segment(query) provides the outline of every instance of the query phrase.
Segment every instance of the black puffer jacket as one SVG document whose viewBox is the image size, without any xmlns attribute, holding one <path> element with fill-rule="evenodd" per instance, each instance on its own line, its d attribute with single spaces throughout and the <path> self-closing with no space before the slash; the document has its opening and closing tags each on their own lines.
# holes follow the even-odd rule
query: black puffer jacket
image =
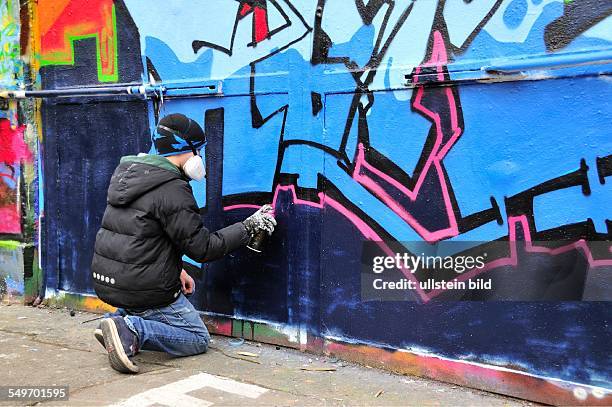
<svg viewBox="0 0 612 407">
<path fill-rule="evenodd" d="M 182 268 L 182 256 L 185 254 L 194 260 L 201 262 L 215 260 L 246 244 L 249 238 L 243 223 L 237 223 L 211 234 L 202 224 L 200 214 L 189 183 L 176 166 L 163 157 L 151 155 L 124 157 L 112 176 L 108 192 L 107 206 L 103 218 L 101 227 L 97 234 L 92 265 L 94 288 L 100 299 L 114 306 L 132 309 L 140 309 L 169 305 L 179 295 L 181 288 L 179 276 Z"/>
</svg>

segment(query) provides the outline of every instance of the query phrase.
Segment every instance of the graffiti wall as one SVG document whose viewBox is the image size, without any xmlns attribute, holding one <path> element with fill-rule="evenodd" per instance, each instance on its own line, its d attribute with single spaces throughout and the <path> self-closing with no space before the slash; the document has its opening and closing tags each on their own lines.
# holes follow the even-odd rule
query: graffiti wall
<svg viewBox="0 0 612 407">
<path fill-rule="evenodd" d="M 22 128 L 15 123 L 15 104 L 0 98 L 0 296 L 23 293 L 23 268 L 20 259 L 21 255 L 13 238 L 21 234 L 21 208 L 19 204 L 20 193 L 19 189 L 21 178 L 21 162 L 28 152 L 24 145 Z M 16 88 L 19 59 L 19 6 L 10 0 L 0 1 L 0 88 Z"/>
<path fill-rule="evenodd" d="M 16 126 L 14 114 L 14 106 L 10 106 L 4 99 L 0 105 L 0 234 L 21 234 L 20 208 L 18 204 L 18 189 L 20 174 L 20 161 L 26 157 L 27 149 L 24 144 L 22 127 Z M 0 88 L 16 88 L 19 60 L 19 8 L 13 1 L 5 0 L 0 3 L 1 18 L 0 23 Z"/>
<path fill-rule="evenodd" d="M 15 100 L 7 99 L 0 95 L 0 297 L 9 296 L 21 296 L 29 303 L 38 296 L 40 273 L 38 261 L 38 200 L 37 153 L 38 139 L 35 102 L 27 101 L 19 103 Z M 29 58 L 23 56 L 28 52 L 31 40 L 27 6 L 20 7 L 20 2 L 12 0 L 2 0 L 0 4 L 0 94 L 33 85 L 30 73 Z"/>
<path fill-rule="evenodd" d="M 608 308 L 610 299 L 612 166 L 611 107 L 612 4 L 599 0 L 367 1 L 327 0 L 87 1 L 38 1 L 42 86 L 47 89 L 106 84 L 142 83 L 163 84 L 168 93 L 146 100 L 111 97 L 64 98 L 44 101 L 42 119 L 45 144 L 46 288 L 92 294 L 90 254 L 104 206 L 106 185 L 121 155 L 150 151 L 156 121 L 165 114 L 181 112 L 199 121 L 209 137 L 205 151 L 208 179 L 192 184 L 206 225 L 213 229 L 243 219 L 264 203 L 273 202 L 279 225 L 262 256 L 243 250 L 215 262 L 201 265 L 185 257 L 185 268 L 196 278 L 198 290 L 191 299 L 199 309 L 240 319 L 272 322 L 315 336 L 399 350 L 412 350 L 610 388 Z M 440 242 L 461 242 L 465 251 L 493 246 L 506 248 L 483 267 L 455 278 L 493 281 L 494 289 L 476 295 L 424 288 L 411 291 L 402 301 L 362 301 L 364 243 L 372 242 L 383 255 L 401 248 L 411 253 Z M 422 277 L 400 270 L 409 281 Z"/>
</svg>

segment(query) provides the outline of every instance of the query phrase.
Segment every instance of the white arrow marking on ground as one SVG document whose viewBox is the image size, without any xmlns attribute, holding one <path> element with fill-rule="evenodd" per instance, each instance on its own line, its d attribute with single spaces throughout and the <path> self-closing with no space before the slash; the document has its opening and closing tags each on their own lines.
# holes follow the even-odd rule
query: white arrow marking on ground
<svg viewBox="0 0 612 407">
<path fill-rule="evenodd" d="M 254 385 L 243 383 L 230 379 L 205 373 L 200 373 L 178 381 L 140 393 L 111 407 L 148 407 L 154 405 L 161 405 L 186 407 L 197 406 L 204 407 L 211 406 L 213 403 L 191 396 L 187 395 L 187 393 L 206 387 L 212 388 L 237 395 L 253 399 L 257 398 L 269 390 L 268 389 Z"/>
</svg>

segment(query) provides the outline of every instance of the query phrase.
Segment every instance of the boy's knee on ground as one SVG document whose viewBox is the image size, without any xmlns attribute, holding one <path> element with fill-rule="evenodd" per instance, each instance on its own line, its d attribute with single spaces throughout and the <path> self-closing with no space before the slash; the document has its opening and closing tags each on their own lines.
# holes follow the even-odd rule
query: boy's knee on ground
<svg viewBox="0 0 612 407">
<path fill-rule="evenodd" d="M 199 354 L 200 353 L 206 353 L 208 349 L 210 341 L 210 336 L 207 334 L 198 334 L 197 336 L 199 339 L 198 343 L 198 347 L 200 350 Z"/>
</svg>

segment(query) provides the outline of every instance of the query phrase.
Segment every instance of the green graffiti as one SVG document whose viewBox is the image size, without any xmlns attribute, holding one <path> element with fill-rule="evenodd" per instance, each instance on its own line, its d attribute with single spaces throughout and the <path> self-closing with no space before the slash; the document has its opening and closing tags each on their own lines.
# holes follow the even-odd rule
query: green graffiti
<svg viewBox="0 0 612 407">
<path fill-rule="evenodd" d="M 14 4 L 11 0 L 3 1 L 0 0 L 0 10 L 1 14 L 0 21 L 0 83 L 7 87 L 14 86 L 19 63 L 20 52 L 19 43 L 19 26 L 17 16 L 17 9 L 18 3 Z"/>
<path fill-rule="evenodd" d="M 0 240 L 0 249 L 11 250 L 15 250 L 20 247 L 21 243 L 17 241 L 11 240 Z"/>
</svg>

